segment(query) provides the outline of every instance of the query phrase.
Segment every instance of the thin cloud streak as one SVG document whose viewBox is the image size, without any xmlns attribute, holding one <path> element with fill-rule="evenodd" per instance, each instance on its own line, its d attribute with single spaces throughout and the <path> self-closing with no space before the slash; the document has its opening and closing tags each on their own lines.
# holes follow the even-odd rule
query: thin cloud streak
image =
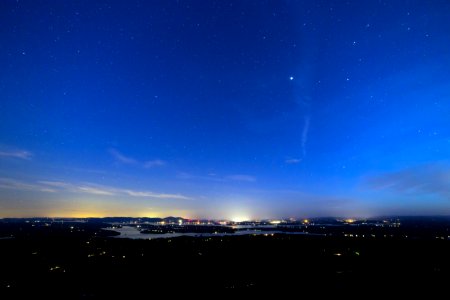
<svg viewBox="0 0 450 300">
<path fill-rule="evenodd" d="M 142 197 L 158 199 L 177 199 L 184 200 L 192 198 L 180 194 L 162 193 L 158 193 L 150 191 L 140 191 L 99 185 L 91 183 L 76 184 L 60 181 L 39 181 L 36 183 L 31 183 L 9 178 L 0 178 L 0 189 L 11 189 L 23 191 L 29 191 L 52 192 L 52 193 L 61 192 L 79 193 L 88 194 L 99 196 L 121 196 Z"/>
<path fill-rule="evenodd" d="M 138 162 L 134 159 L 130 157 L 128 157 L 124 155 L 115 149 L 110 149 L 109 151 L 111 155 L 115 158 L 116 161 L 121 163 L 124 164 L 128 164 L 133 165 L 137 163 Z"/>
<path fill-rule="evenodd" d="M 19 158 L 17 159 L 29 160 L 31 159 L 33 155 L 31 152 L 24 150 L 19 150 L 9 151 L 1 150 L 0 153 L 0 157 Z"/>
<path fill-rule="evenodd" d="M 153 160 L 144 162 L 143 167 L 146 168 L 150 168 L 158 166 L 163 166 L 167 163 L 166 162 L 162 160 L 156 159 L 157 160 Z"/>
<path fill-rule="evenodd" d="M 105 190 L 100 189 L 93 187 L 85 186 L 81 186 L 77 188 L 82 192 L 88 193 L 96 195 L 101 195 L 114 196 L 115 194 L 115 193 Z"/>
<path fill-rule="evenodd" d="M 24 182 L 17 180 L 9 178 L 5 178 L 4 177 L 0 178 L 0 189 L 11 189 L 16 190 L 31 191 L 52 192 L 56 192 L 56 190 L 43 186 Z"/>
<path fill-rule="evenodd" d="M 165 199 L 189 199 L 191 198 L 182 195 L 176 194 L 156 194 L 152 192 L 140 192 L 128 190 L 126 193 L 131 196 L 138 197 L 147 197 Z"/>
<path fill-rule="evenodd" d="M 67 183 L 58 181 L 39 181 L 39 183 L 44 184 L 49 186 L 63 188 L 70 187 L 71 185 Z"/>
<path fill-rule="evenodd" d="M 424 194 L 430 194 L 439 195 L 446 199 L 450 200 L 450 163 L 445 163 L 436 163 L 423 165 L 405 169 L 398 171 L 390 172 L 375 176 L 372 176 L 366 180 L 366 184 L 371 188 L 377 190 L 386 190 L 401 194 L 415 194 L 419 195 Z"/>
<path fill-rule="evenodd" d="M 211 173 L 206 176 L 195 175 L 188 173 L 184 172 L 180 172 L 177 174 L 177 178 L 185 180 L 201 180 L 219 182 L 239 181 L 244 182 L 256 182 L 257 178 L 253 176 L 245 174 L 234 174 L 226 176 L 217 176 L 217 174 Z"/>
<path fill-rule="evenodd" d="M 308 138 L 308 135 L 310 123 L 310 117 L 306 115 L 302 132 L 301 143 L 303 158 L 306 157 L 306 146 Z"/>
<path fill-rule="evenodd" d="M 109 149 L 109 153 L 111 154 L 116 161 L 116 162 L 127 165 L 133 165 L 141 167 L 147 169 L 155 167 L 160 167 L 166 165 L 166 161 L 158 159 L 146 161 L 140 161 L 134 158 L 123 154 L 117 150 L 112 148 L 113 149 Z"/>
</svg>

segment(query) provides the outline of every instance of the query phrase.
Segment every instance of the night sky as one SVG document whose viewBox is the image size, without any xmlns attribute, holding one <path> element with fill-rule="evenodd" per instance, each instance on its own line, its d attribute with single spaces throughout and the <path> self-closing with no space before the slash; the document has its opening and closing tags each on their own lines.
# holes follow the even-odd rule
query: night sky
<svg viewBox="0 0 450 300">
<path fill-rule="evenodd" d="M 0 2 L 0 217 L 57 216 L 64 217 L 129 216 L 243 219 L 322 216 L 365 217 L 384 215 L 450 215 L 450 1 L 71 1 L 5 0 Z"/>
</svg>

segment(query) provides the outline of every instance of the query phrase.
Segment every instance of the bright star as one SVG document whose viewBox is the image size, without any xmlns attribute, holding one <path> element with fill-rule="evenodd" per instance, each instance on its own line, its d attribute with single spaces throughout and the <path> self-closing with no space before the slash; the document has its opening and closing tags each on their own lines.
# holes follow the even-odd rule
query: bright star
<svg viewBox="0 0 450 300">
<path fill-rule="evenodd" d="M 294 77 L 292 76 L 288 78 L 292 81 L 293 79 L 294 81 Z"/>
</svg>

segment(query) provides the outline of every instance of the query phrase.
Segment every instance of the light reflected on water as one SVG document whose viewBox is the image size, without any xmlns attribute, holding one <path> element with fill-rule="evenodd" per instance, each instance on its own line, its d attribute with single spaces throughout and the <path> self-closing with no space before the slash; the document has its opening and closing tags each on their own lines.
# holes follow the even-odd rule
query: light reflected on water
<svg viewBox="0 0 450 300">
<path fill-rule="evenodd" d="M 238 230 L 234 233 L 175 233 L 153 234 L 144 234 L 139 231 L 136 227 L 128 226 L 124 226 L 121 228 L 117 228 L 112 230 L 120 233 L 120 235 L 113 237 L 116 238 L 143 239 L 154 240 L 152 239 L 168 238 L 172 238 L 184 236 L 195 237 L 204 237 L 227 236 L 257 235 L 291 234 L 298 235 L 317 235 L 303 232 L 286 232 L 275 230 L 261 230 L 254 227 L 250 227 L 242 230 Z"/>
</svg>

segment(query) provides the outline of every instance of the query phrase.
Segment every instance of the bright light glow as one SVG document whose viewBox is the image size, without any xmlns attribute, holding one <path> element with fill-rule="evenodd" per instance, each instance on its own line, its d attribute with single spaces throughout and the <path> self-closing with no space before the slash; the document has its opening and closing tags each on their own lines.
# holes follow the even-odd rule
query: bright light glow
<svg viewBox="0 0 450 300">
<path fill-rule="evenodd" d="M 271 223 L 269 224 L 277 225 L 275 224 L 279 224 L 282 222 L 279 220 L 273 220 L 269 222 Z"/>
<path fill-rule="evenodd" d="M 303 223 L 308 224 L 309 222 L 309 220 L 308 219 L 304 219 L 303 222 Z"/>
<path fill-rule="evenodd" d="M 356 221 L 353 219 L 346 219 L 345 222 L 350 223 L 352 223 Z"/>
<path fill-rule="evenodd" d="M 246 216 L 241 215 L 237 215 L 235 216 L 234 216 L 230 219 L 234 222 L 240 222 L 247 221 L 250 219 Z"/>
</svg>

